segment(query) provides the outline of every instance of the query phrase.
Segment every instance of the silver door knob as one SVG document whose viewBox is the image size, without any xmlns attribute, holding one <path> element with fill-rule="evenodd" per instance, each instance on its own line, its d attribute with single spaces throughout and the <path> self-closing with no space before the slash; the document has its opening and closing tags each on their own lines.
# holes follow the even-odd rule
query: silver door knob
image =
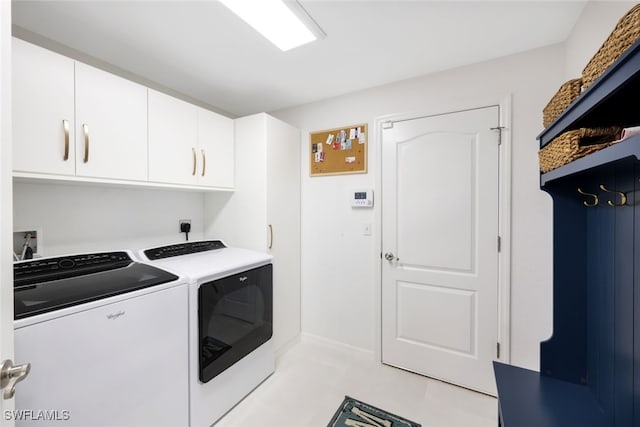
<svg viewBox="0 0 640 427">
<path fill-rule="evenodd" d="M 4 389 L 3 398 L 6 400 L 14 397 L 16 384 L 26 378 L 30 371 L 30 363 L 14 366 L 12 360 L 7 359 L 3 361 L 0 367 L 0 389 Z"/>
<path fill-rule="evenodd" d="M 384 256 L 386 260 L 390 261 L 399 260 L 399 258 L 396 258 L 394 254 L 390 252 L 387 253 L 386 252 Z"/>
</svg>

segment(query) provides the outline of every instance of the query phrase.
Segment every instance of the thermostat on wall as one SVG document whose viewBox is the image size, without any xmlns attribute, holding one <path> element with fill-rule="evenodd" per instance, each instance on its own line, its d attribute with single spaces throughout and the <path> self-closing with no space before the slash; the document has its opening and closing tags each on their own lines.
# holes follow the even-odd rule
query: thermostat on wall
<svg viewBox="0 0 640 427">
<path fill-rule="evenodd" d="M 373 207 L 373 190 L 356 190 L 352 192 L 352 207 L 364 207 L 368 208 Z"/>
</svg>

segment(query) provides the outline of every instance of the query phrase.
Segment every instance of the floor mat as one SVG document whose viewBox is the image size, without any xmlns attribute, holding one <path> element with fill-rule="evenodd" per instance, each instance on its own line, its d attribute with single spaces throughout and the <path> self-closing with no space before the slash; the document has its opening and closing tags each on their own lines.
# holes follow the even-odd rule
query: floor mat
<svg viewBox="0 0 640 427">
<path fill-rule="evenodd" d="M 329 423 L 327 427 L 421 427 L 421 425 L 362 402 L 345 395 L 344 400 Z"/>
</svg>

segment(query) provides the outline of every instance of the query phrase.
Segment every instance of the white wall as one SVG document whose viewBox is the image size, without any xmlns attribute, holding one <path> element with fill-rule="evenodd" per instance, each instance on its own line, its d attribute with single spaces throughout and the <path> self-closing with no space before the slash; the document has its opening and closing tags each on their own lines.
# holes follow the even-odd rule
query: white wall
<svg viewBox="0 0 640 427">
<path fill-rule="evenodd" d="M 29 227 L 41 228 L 43 233 L 44 256 L 49 256 L 90 251 L 116 250 L 147 247 L 184 241 L 184 234 L 179 232 L 179 219 L 192 219 L 192 231 L 189 235 L 190 240 L 202 239 L 204 203 L 202 193 L 99 186 L 26 183 L 14 183 L 13 212 L 14 230 Z"/>
<path fill-rule="evenodd" d="M 565 64 L 565 80 L 580 77 L 585 66 L 601 46 L 618 22 L 636 3 L 636 1 L 596 1 L 587 3 L 565 44 L 566 53 Z"/>
<path fill-rule="evenodd" d="M 352 210 L 348 203 L 348 190 L 361 187 L 374 187 L 379 160 L 373 127 L 375 118 L 391 114 L 410 112 L 433 114 L 498 103 L 512 94 L 512 165 L 513 173 L 512 216 L 511 345 L 512 363 L 535 369 L 539 363 L 539 342 L 551 334 L 551 202 L 549 197 L 539 190 L 536 135 L 542 130 L 542 109 L 561 81 L 564 69 L 563 46 L 557 45 L 496 60 L 400 82 L 299 107 L 271 113 L 303 130 L 302 145 L 303 182 L 302 187 L 302 294 L 303 331 L 371 351 L 379 345 L 375 340 L 377 324 L 374 288 L 376 258 L 380 254 L 374 253 L 378 236 L 367 237 L 360 234 L 361 224 L 374 221 L 375 213 L 369 210 Z M 309 178 L 308 157 L 309 153 L 308 132 L 352 124 L 369 122 L 369 174 Z"/>
</svg>

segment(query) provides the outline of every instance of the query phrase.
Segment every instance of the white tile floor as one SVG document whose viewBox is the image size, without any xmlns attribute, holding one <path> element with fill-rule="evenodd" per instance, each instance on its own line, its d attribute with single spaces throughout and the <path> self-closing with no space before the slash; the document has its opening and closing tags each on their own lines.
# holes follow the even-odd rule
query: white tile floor
<svg viewBox="0 0 640 427">
<path fill-rule="evenodd" d="M 380 364 L 367 354 L 328 344 L 304 337 L 277 360 L 276 372 L 220 420 L 214 427 L 325 427 L 346 395 L 419 423 L 424 427 L 497 427 L 497 402 L 495 398 Z"/>
</svg>

